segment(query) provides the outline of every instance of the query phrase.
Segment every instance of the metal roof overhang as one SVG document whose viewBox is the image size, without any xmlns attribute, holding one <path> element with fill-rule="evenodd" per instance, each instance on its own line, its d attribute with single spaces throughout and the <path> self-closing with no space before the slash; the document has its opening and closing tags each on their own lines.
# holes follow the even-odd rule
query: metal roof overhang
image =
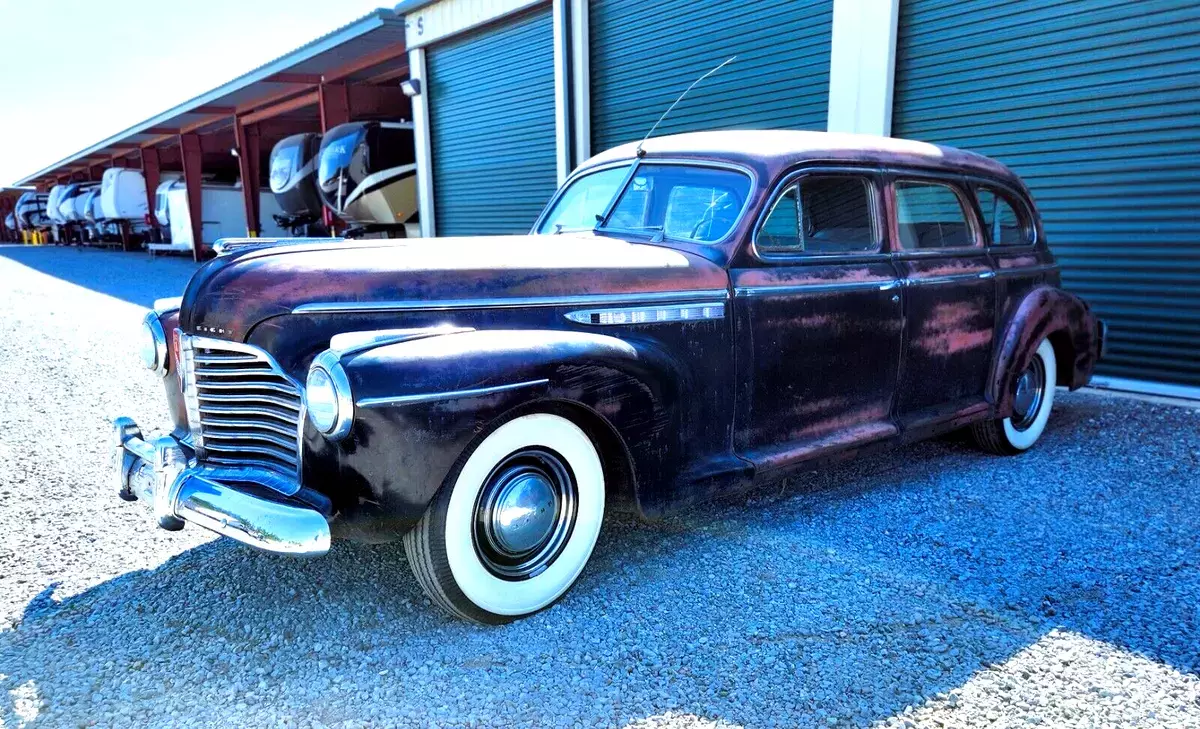
<svg viewBox="0 0 1200 729">
<path fill-rule="evenodd" d="M 320 83 L 364 81 L 379 75 L 382 69 L 401 60 L 406 64 L 404 20 L 391 9 L 380 8 L 244 75 L 107 138 L 18 181 L 19 186 L 44 182 L 84 166 L 127 155 L 137 149 L 166 141 L 171 137 L 223 123 L 231 125 L 235 115 L 248 114 L 268 105 L 291 101 L 303 105 L 303 95 L 313 93 Z"/>
</svg>

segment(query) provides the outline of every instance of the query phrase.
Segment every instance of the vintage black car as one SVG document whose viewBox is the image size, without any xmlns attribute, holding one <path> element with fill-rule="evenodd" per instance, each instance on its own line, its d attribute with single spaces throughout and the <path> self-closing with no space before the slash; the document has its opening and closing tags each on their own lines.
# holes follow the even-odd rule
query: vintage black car
<svg viewBox="0 0 1200 729">
<path fill-rule="evenodd" d="M 332 536 L 369 542 L 403 539 L 412 570 L 431 599 L 457 616 L 488 623 L 509 621 L 552 605 L 575 582 L 594 548 L 606 507 L 652 517 L 835 458 L 965 427 L 988 452 L 1013 455 L 1033 446 L 1045 429 L 1057 386 L 1083 387 L 1101 354 L 1104 330 L 1084 302 L 1060 288 L 1059 273 L 1027 189 L 1007 167 L 974 153 L 904 140 L 804 132 L 742 131 L 678 135 L 612 149 L 587 162 L 562 186 L 528 236 L 236 246 L 197 271 L 180 301 L 163 303 L 145 317 L 144 363 L 163 379 L 175 422 L 171 434 L 147 440 L 128 418 L 114 424 L 120 495 L 151 503 L 160 526 L 178 530 L 188 521 L 262 549 L 311 556 L 327 551 Z"/>
</svg>

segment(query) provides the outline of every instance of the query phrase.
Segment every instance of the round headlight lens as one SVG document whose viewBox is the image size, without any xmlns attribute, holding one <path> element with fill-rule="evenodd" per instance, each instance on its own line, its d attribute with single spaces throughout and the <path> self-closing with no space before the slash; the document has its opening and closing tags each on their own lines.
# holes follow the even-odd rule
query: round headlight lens
<svg viewBox="0 0 1200 729">
<path fill-rule="evenodd" d="M 157 320 L 152 321 L 148 316 L 143 322 L 140 338 L 139 356 L 146 367 L 151 370 L 157 370 L 160 365 L 160 353 L 165 347 L 165 341 L 160 341 L 161 324 L 156 327 Z"/>
<path fill-rule="evenodd" d="M 327 434 L 331 432 L 337 424 L 339 408 L 337 391 L 330 376 L 323 368 L 315 367 L 310 370 L 307 379 L 305 396 L 308 415 L 316 427 L 322 432 Z"/>
</svg>

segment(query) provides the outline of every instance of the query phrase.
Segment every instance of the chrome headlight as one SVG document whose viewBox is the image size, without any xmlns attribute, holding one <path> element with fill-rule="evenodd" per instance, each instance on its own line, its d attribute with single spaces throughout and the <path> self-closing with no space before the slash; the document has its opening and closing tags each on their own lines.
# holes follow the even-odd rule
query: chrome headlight
<svg viewBox="0 0 1200 729">
<path fill-rule="evenodd" d="M 316 428 L 330 439 L 340 439 L 349 434 L 353 419 L 353 403 L 348 380 L 337 356 L 327 350 L 317 357 L 310 369 L 307 377 L 305 389 L 305 405 L 308 416 Z"/>
<path fill-rule="evenodd" d="M 147 313 L 143 320 L 139 351 L 142 362 L 147 368 L 165 375 L 167 360 L 167 340 L 157 312 L 152 311 Z"/>
</svg>

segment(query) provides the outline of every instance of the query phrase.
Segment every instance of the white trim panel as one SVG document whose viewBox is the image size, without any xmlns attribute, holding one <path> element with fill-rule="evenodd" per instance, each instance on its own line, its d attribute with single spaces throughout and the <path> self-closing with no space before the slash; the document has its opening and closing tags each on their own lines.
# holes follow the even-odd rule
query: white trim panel
<svg viewBox="0 0 1200 729">
<path fill-rule="evenodd" d="M 553 29 L 556 141 L 557 183 L 561 185 L 571 172 L 571 118 L 569 85 L 570 31 L 568 27 L 566 14 L 570 0 L 552 0 L 552 23 Z"/>
<path fill-rule="evenodd" d="M 832 132 L 846 132 L 890 136 L 891 130 L 896 42 L 899 14 L 899 0 L 834 0 L 832 30 L 829 105 L 827 129 Z"/>
<path fill-rule="evenodd" d="M 1093 388 L 1190 400 L 1200 402 L 1200 387 L 1168 383 L 1101 376 L 1093 376 L 1089 386 Z"/>
<path fill-rule="evenodd" d="M 406 41 L 408 49 L 420 48 L 538 4 L 545 0 L 441 0 L 405 15 Z"/>
<path fill-rule="evenodd" d="M 414 127 L 414 136 L 416 147 L 418 210 L 421 237 L 433 237 L 436 231 L 433 186 L 433 176 L 428 87 L 424 48 L 417 48 L 409 51 L 410 78 L 419 81 L 420 93 L 412 99 Z"/>
<path fill-rule="evenodd" d="M 577 166 L 592 156 L 591 147 L 590 45 L 589 0 L 570 0 L 571 45 L 572 97 L 574 160 Z"/>
</svg>

